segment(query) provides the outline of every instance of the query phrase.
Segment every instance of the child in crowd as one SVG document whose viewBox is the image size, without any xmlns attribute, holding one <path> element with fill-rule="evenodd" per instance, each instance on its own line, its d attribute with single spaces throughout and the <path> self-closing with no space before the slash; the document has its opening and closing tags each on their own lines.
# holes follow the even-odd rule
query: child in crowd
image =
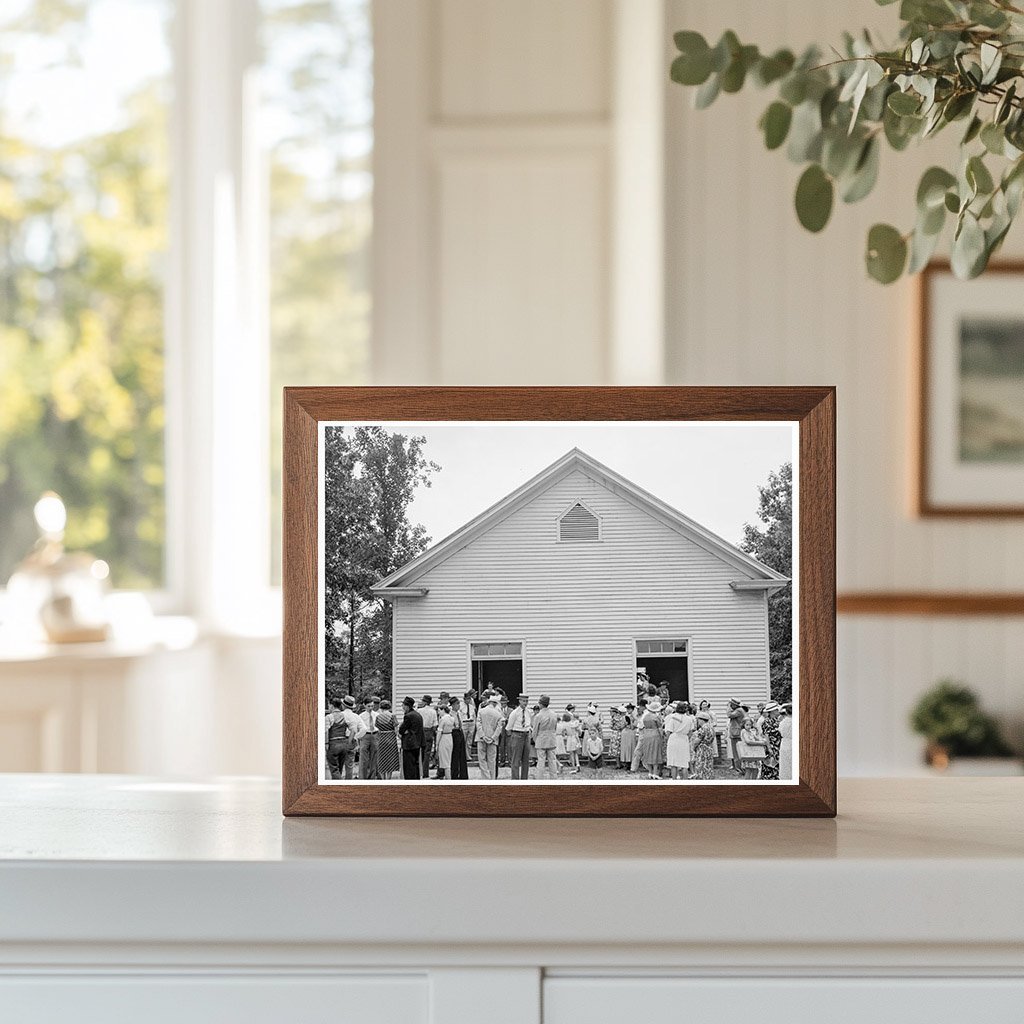
<svg viewBox="0 0 1024 1024">
<path fill-rule="evenodd" d="M 574 774 L 580 771 L 579 758 L 580 741 L 579 732 L 579 723 L 570 712 L 565 711 L 556 726 L 556 755 L 560 758 L 565 757 L 569 773 Z"/>
<path fill-rule="evenodd" d="M 603 766 L 604 742 L 599 731 L 595 726 L 591 726 L 587 731 L 584 747 L 585 753 L 588 759 L 588 764 L 594 776 L 599 777 Z"/>
</svg>

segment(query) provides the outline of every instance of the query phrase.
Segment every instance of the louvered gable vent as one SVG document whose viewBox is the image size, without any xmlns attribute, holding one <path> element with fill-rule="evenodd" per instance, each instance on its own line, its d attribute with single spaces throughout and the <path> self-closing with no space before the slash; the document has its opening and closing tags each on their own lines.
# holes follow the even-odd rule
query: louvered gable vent
<svg viewBox="0 0 1024 1024">
<path fill-rule="evenodd" d="M 559 541 L 599 541 L 599 522 L 596 516 L 587 509 L 581 503 L 577 503 L 559 519 Z"/>
</svg>

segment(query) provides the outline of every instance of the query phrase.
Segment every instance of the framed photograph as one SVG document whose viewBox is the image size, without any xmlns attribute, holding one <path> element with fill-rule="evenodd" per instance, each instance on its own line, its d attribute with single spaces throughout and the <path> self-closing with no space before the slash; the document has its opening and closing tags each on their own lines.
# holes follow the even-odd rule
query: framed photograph
<svg viewBox="0 0 1024 1024">
<path fill-rule="evenodd" d="M 919 389 L 917 467 L 917 512 L 922 516 L 1024 516 L 1024 306 L 1020 300 L 1024 286 L 1024 263 L 991 264 L 982 277 L 968 281 L 957 280 L 946 263 L 933 263 L 922 273 L 919 286 Z"/>
<path fill-rule="evenodd" d="M 288 815 L 633 816 L 737 815 L 835 816 L 835 394 L 832 388 L 286 388 L 284 406 L 284 813 Z"/>
</svg>

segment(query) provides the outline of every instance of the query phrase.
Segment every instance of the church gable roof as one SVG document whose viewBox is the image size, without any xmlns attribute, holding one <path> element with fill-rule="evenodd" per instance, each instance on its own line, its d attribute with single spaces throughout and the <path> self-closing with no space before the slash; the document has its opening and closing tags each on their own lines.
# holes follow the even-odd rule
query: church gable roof
<svg viewBox="0 0 1024 1024">
<path fill-rule="evenodd" d="M 423 574 L 493 528 L 571 473 L 578 470 L 734 568 L 739 574 L 733 585 L 735 589 L 778 589 L 789 582 L 786 577 L 776 572 L 577 448 L 573 449 L 508 495 L 378 583 L 372 590 L 381 597 L 419 596 L 427 591 L 415 583 Z"/>
</svg>

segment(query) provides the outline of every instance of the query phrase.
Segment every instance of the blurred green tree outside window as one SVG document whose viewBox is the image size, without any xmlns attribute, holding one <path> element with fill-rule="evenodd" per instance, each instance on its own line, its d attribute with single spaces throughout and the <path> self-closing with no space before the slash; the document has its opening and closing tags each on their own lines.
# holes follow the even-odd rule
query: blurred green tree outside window
<svg viewBox="0 0 1024 1024">
<path fill-rule="evenodd" d="M 6 0 L 0 11 L 0 586 L 36 538 L 31 509 L 43 490 L 58 490 L 69 508 L 67 546 L 90 550 L 108 562 L 117 587 L 159 588 L 164 578 L 164 363 L 162 271 L 167 246 L 168 130 L 171 85 L 170 0 Z"/>
<path fill-rule="evenodd" d="M 262 128 L 269 159 L 270 360 L 271 490 L 271 571 L 274 582 L 279 582 L 281 483 L 281 388 L 288 385 L 365 383 L 368 375 L 371 299 L 370 246 L 372 222 L 373 56 L 370 0 L 263 0 Z"/>
</svg>

